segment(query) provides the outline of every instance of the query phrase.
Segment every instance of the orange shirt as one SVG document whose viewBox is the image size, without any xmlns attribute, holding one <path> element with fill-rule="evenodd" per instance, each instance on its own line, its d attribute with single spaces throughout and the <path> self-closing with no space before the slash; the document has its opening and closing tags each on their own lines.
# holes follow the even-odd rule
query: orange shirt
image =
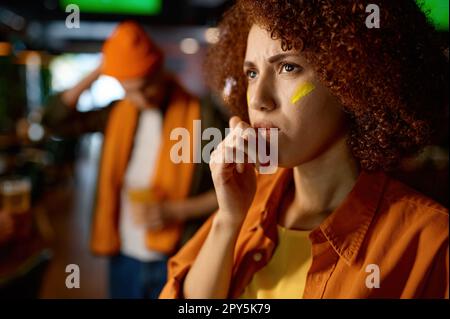
<svg viewBox="0 0 450 319">
<path fill-rule="evenodd" d="M 361 172 L 352 190 L 337 209 L 328 216 L 309 236 L 312 246 L 312 263 L 308 273 L 303 298 L 449 298 L 449 271 L 448 210 L 383 173 L 373 173 Z M 275 175 L 259 175 L 255 198 L 242 227 L 235 246 L 233 270 L 228 297 L 238 298 L 252 279 L 253 275 L 265 266 L 271 258 L 277 245 L 277 212 L 281 197 L 292 178 L 292 169 L 279 169 Z M 181 298 L 183 281 L 210 231 L 213 215 L 194 236 L 169 262 L 168 281 L 159 298 Z M 379 283 L 375 279 L 378 274 Z"/>
</svg>

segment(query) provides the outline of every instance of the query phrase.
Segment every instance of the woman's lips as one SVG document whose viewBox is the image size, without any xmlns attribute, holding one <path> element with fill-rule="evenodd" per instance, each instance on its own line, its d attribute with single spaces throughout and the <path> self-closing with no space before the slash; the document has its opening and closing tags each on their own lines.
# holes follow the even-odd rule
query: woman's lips
<svg viewBox="0 0 450 319">
<path fill-rule="evenodd" d="M 276 129 L 279 134 L 280 130 L 276 125 L 271 122 L 257 122 L 255 123 L 254 123 L 253 127 L 256 131 L 257 135 L 262 137 L 267 141 L 265 142 L 270 143 L 271 138 L 271 134 L 273 134 L 273 130 L 270 129 Z"/>
<path fill-rule="evenodd" d="M 279 127 L 272 122 L 268 121 L 256 121 L 252 124 L 252 128 L 254 131 L 256 139 L 256 149 L 252 152 L 257 158 L 257 165 L 262 166 L 270 166 L 271 162 L 271 155 L 272 147 L 278 148 L 278 136 L 281 131 Z M 259 143 L 262 142 L 262 145 Z"/>
<path fill-rule="evenodd" d="M 267 121 L 263 121 L 259 122 L 255 122 L 253 125 L 254 128 L 264 128 L 266 129 L 275 128 L 279 130 L 279 126 L 278 128 L 274 123 Z"/>
<path fill-rule="evenodd" d="M 271 150 L 271 146 L 278 147 L 278 139 L 281 129 L 271 122 L 256 122 L 252 125 L 256 132 L 256 139 L 257 149 L 259 149 L 259 138 L 262 138 L 264 140 L 265 150 L 264 149 L 265 155 L 270 156 Z M 259 162 L 260 166 L 270 166 L 270 160 L 263 162 L 259 157 Z M 276 134 L 274 137 L 274 130 L 276 130 Z M 276 138 L 276 140 L 273 139 Z"/>
</svg>

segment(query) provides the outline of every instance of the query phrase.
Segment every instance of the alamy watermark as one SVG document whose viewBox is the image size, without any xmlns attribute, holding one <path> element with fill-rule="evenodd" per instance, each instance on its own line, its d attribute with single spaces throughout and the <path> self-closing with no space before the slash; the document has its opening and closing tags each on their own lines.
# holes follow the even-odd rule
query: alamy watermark
<svg viewBox="0 0 450 319">
<path fill-rule="evenodd" d="M 70 14 L 66 17 L 65 23 L 65 26 L 70 29 L 79 28 L 80 28 L 80 10 L 78 5 L 74 4 L 70 4 L 66 6 L 65 11 L 65 12 Z"/>
<path fill-rule="evenodd" d="M 65 284 L 68 289 L 79 288 L 80 288 L 80 269 L 78 265 L 76 264 L 68 264 L 65 269 L 65 273 L 69 273 L 66 278 L 65 283 Z"/>
<path fill-rule="evenodd" d="M 380 269 L 378 265 L 376 264 L 368 264 L 365 269 L 365 273 L 369 273 L 370 274 L 366 276 L 365 284 L 367 288 L 371 289 L 376 288 L 380 288 Z"/>
<path fill-rule="evenodd" d="M 380 9 L 378 5 L 374 4 L 368 4 L 365 9 L 366 13 L 370 13 L 366 18 L 365 22 L 366 26 L 366 27 L 370 29 L 375 28 L 379 29 L 380 27 Z"/>
<path fill-rule="evenodd" d="M 278 164 L 278 128 L 250 128 L 243 129 L 238 127 L 233 129 L 225 128 L 225 135 L 228 140 L 224 140 L 225 151 L 221 154 L 224 156 L 215 156 L 211 158 L 212 153 L 222 141 L 222 134 L 220 129 L 212 127 L 206 128 L 202 133 L 201 126 L 201 120 L 194 120 L 192 134 L 185 128 L 179 127 L 172 130 L 170 136 L 170 140 L 177 141 L 172 147 L 170 151 L 170 158 L 173 163 L 201 163 L 201 161 L 208 163 L 212 160 L 219 163 L 251 163 L 255 165 L 260 174 L 270 174 L 276 171 Z M 209 141 L 202 149 L 198 146 L 202 144 L 201 141 Z M 191 141 L 197 146 L 193 148 L 193 153 L 191 157 Z"/>
</svg>

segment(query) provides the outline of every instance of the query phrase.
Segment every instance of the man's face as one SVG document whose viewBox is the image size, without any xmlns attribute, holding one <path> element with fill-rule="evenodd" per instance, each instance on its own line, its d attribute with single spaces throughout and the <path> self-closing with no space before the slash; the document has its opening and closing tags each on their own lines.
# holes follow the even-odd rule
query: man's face
<svg viewBox="0 0 450 319">
<path fill-rule="evenodd" d="M 126 98 L 129 100 L 140 109 L 149 108 L 159 108 L 163 102 L 166 91 L 166 76 L 162 67 L 160 69 L 149 76 L 119 81 L 125 90 Z"/>
</svg>

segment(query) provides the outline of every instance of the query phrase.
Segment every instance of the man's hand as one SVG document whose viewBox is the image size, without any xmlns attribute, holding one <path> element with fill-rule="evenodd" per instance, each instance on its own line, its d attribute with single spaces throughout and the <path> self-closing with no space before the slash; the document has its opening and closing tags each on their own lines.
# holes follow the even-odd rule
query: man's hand
<svg viewBox="0 0 450 319">
<path fill-rule="evenodd" d="M 61 98 L 64 104 L 71 108 L 75 108 L 78 102 L 79 98 L 84 91 L 90 88 L 92 84 L 96 81 L 101 74 L 102 70 L 102 66 L 101 64 L 93 70 L 85 77 L 78 83 L 73 87 L 65 91 L 61 94 Z"/>
<path fill-rule="evenodd" d="M 162 228 L 173 222 L 182 221 L 185 219 L 183 215 L 183 207 L 181 202 L 163 202 L 159 203 L 151 203 L 147 204 L 141 203 L 132 203 L 132 217 L 136 225 L 142 226 L 152 230 L 157 230 Z"/>
</svg>

